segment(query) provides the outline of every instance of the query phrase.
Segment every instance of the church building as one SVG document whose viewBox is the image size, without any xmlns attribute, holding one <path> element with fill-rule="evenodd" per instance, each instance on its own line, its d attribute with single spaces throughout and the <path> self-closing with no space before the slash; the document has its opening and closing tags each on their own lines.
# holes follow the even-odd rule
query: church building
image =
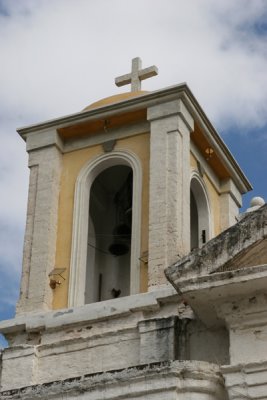
<svg viewBox="0 0 267 400">
<path fill-rule="evenodd" d="M 99 100 L 76 113 L 19 129 L 18 133 L 25 141 L 29 158 L 30 178 L 20 294 L 14 319 L 0 322 L 0 329 L 10 345 L 0 353 L 0 399 L 109 400 L 137 399 L 158 400 L 215 400 L 267 399 L 267 208 L 261 198 L 254 198 L 250 209 L 240 216 L 243 195 L 253 188 L 189 88 L 185 83 L 151 92 L 141 91 L 141 81 L 158 74 L 157 67 L 142 68 L 140 58 L 134 58 L 130 72 L 115 79 L 116 86 L 131 85 L 131 91 Z"/>
</svg>

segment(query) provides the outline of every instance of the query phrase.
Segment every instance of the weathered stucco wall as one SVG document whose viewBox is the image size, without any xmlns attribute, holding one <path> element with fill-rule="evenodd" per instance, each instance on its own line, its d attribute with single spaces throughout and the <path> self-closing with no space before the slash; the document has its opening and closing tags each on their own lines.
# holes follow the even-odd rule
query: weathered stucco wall
<svg viewBox="0 0 267 400">
<path fill-rule="evenodd" d="M 1 399 L 6 400 L 17 398 L 22 400 L 45 399 L 63 400 L 64 399 L 73 400 L 77 399 L 96 400 L 100 399 L 107 400 L 113 400 L 130 398 L 134 400 L 144 399 L 149 400 L 160 400 L 164 399 L 173 400 L 209 400 L 213 399 L 220 400 L 227 400 L 227 395 L 225 390 L 222 376 L 217 365 L 200 362 L 169 361 L 109 372 L 94 374 L 87 374 L 70 379 L 60 381 L 56 381 L 48 384 L 36 385 L 16 390 L 8 390 L 1 393 Z"/>
<path fill-rule="evenodd" d="M 0 384 L 3 391 L 16 388 L 67 379 L 86 374 L 92 374 L 171 360 L 194 360 L 224 363 L 228 356 L 228 345 L 226 332 L 220 328 L 209 333 L 204 325 L 194 320 L 194 316 L 183 303 L 173 289 L 166 289 L 123 298 L 114 299 L 100 303 L 90 304 L 81 307 L 22 317 L 4 323 L 0 328 L 9 340 L 11 347 L 3 350 L 3 367 L 0 374 Z"/>
</svg>

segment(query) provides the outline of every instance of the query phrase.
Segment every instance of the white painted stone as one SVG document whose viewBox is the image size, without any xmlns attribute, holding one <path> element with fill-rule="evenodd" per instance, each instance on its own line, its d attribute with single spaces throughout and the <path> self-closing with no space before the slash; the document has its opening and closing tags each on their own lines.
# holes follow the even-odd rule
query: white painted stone
<svg viewBox="0 0 267 400">
<path fill-rule="evenodd" d="M 131 84 L 131 91 L 133 92 L 140 91 L 141 89 L 141 81 L 148 78 L 152 77 L 158 74 L 158 70 L 156 66 L 152 66 L 144 69 L 142 69 L 142 63 L 141 58 L 137 57 L 133 59 L 132 60 L 132 69 L 130 74 L 126 74 L 115 79 L 115 84 L 119 87 L 129 84 Z"/>
<path fill-rule="evenodd" d="M 3 387 L 21 387 L 30 384 L 39 384 L 52 381 L 68 379 L 85 373 L 90 374 L 119 369 L 164 360 L 171 359 L 182 356 L 181 347 L 183 341 L 180 331 L 178 317 L 181 313 L 179 298 L 172 290 L 163 290 L 111 300 L 101 303 L 89 304 L 79 308 L 31 314 L 26 316 L 21 315 L 13 320 L 0 323 L 0 329 L 13 344 L 11 348 L 3 351 L 7 354 L 3 363 L 3 370 L 8 371 L 8 376 L 14 376 L 13 381 L 8 383 L 6 375 L 1 376 Z M 8 353 L 15 353 L 19 363 L 9 360 Z M 24 371 L 23 364 L 23 356 L 32 367 Z M 25 350 L 21 351 L 22 343 L 31 343 Z M 203 355 L 206 342 L 200 339 L 199 343 L 203 348 Z M 190 314 L 183 314 L 187 321 Z M 213 347 L 214 353 L 219 350 Z M 31 359 L 28 353 L 33 354 Z M 197 337 L 194 342 L 198 341 Z"/>
<path fill-rule="evenodd" d="M 264 199 L 260 197 L 253 197 L 250 203 L 250 207 L 262 207 L 265 203 Z"/>
<path fill-rule="evenodd" d="M 169 310 L 169 304 L 179 302 L 179 297 L 173 287 L 166 289 L 119 298 L 85 305 L 80 307 L 64 309 L 47 312 L 34 312 L 23 315 L 16 316 L 14 319 L 0 322 L 0 331 L 4 333 L 16 333 L 24 330 L 29 331 L 36 331 L 54 329 L 59 329 L 63 326 L 65 327 L 77 324 L 84 324 L 100 320 L 119 318 L 129 315 L 134 312 L 142 312 L 146 313 L 155 312 L 159 313 L 161 309 L 160 305 L 168 305 L 167 310 Z M 169 316 L 168 311 L 164 316 Z"/>
<path fill-rule="evenodd" d="M 248 208 L 244 214 L 245 216 L 246 214 L 246 213 L 255 211 L 264 205 L 265 203 L 264 199 L 260 197 L 253 197 L 250 203 L 250 207 Z"/>
<path fill-rule="evenodd" d="M 175 101 L 171 103 L 165 103 L 148 109 L 148 119 L 151 123 L 150 166 L 150 186 L 149 209 L 149 255 L 148 266 L 149 288 L 165 284 L 164 269 L 180 257 L 189 252 L 190 235 L 189 222 L 190 168 L 189 157 L 190 129 L 193 129 L 193 120 L 182 101 Z"/>
<path fill-rule="evenodd" d="M 159 318 L 147 320 L 140 321 L 138 325 L 139 326 L 140 340 L 140 364 L 144 364 L 162 361 L 173 360 L 177 358 L 178 350 L 178 320 L 177 315 L 173 317 L 163 318 Z"/>
<path fill-rule="evenodd" d="M 7 390 L 15 388 L 19 388 L 27 385 L 31 385 L 36 383 L 35 379 L 36 361 L 36 348 L 33 346 L 23 345 L 10 348 L 4 350 L 2 356 L 2 364 L 1 377 L 0 384 L 1 390 Z"/>
<path fill-rule="evenodd" d="M 221 222 L 220 220 L 221 226 L 221 231 L 225 230 L 236 223 L 238 219 L 239 213 L 239 209 L 242 205 L 242 200 L 240 192 L 232 180 L 228 179 L 222 183 L 220 193 L 220 204 Z"/>
<path fill-rule="evenodd" d="M 251 292 L 239 299 L 238 297 L 224 303 L 217 307 L 220 314 L 225 320 L 229 329 L 230 341 L 230 353 L 231 365 L 243 364 L 262 361 L 263 362 L 267 362 L 267 304 L 266 293 L 260 294 L 260 288 L 258 284 L 258 290 L 253 293 L 253 282 L 251 285 Z"/>
<path fill-rule="evenodd" d="M 59 150 L 59 151 L 63 153 L 64 145 L 56 129 L 51 128 L 49 129 L 41 130 L 37 132 L 27 134 L 26 144 L 26 148 L 27 152 L 55 145 Z"/>
<path fill-rule="evenodd" d="M 61 154 L 55 145 L 34 151 L 29 154 L 29 167 L 31 168 L 26 228 L 24 247 L 23 264 L 20 298 L 17 307 L 17 313 L 21 313 L 36 310 L 50 309 L 51 305 L 52 292 L 49 286 L 48 274 L 55 266 L 56 239 L 57 229 L 57 216 L 61 170 Z"/>
</svg>

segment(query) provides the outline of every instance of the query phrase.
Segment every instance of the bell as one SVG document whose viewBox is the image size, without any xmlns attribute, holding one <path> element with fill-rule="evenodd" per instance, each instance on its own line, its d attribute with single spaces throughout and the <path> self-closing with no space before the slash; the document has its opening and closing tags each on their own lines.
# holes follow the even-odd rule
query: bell
<svg viewBox="0 0 267 400">
<path fill-rule="evenodd" d="M 117 256 L 121 256 L 126 254 L 129 252 L 131 239 L 131 228 L 126 224 L 120 224 L 114 229 L 113 233 L 114 237 L 115 237 L 113 242 L 109 247 L 109 251 L 112 255 Z"/>
</svg>

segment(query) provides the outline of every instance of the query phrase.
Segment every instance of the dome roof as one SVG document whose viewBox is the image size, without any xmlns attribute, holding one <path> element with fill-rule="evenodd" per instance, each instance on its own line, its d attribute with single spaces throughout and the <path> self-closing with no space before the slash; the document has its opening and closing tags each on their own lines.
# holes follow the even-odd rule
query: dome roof
<svg viewBox="0 0 267 400">
<path fill-rule="evenodd" d="M 115 95 L 104 98 L 89 105 L 81 111 L 87 111 L 92 109 L 97 108 L 114 103 L 121 102 L 121 101 L 140 96 L 145 94 L 149 92 L 146 91 L 139 91 L 135 92 L 128 92 Z"/>
</svg>

